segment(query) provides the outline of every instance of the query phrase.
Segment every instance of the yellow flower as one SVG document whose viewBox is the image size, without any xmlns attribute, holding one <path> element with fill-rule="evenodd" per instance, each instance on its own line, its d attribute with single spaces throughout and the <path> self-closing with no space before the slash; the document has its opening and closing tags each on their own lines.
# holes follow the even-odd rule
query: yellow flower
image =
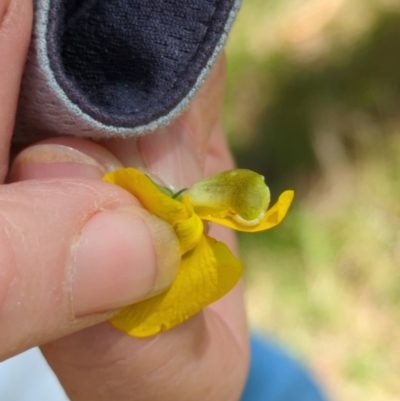
<svg viewBox="0 0 400 401">
<path fill-rule="evenodd" d="M 147 210 L 170 224 L 175 231 L 180 243 L 182 259 L 176 278 L 169 289 L 160 294 L 125 308 L 110 321 L 115 327 L 135 337 L 146 337 L 171 328 L 183 322 L 226 294 L 233 288 L 242 275 L 242 265 L 225 244 L 210 237 L 204 232 L 203 220 L 217 223 L 241 231 L 255 232 L 268 229 L 280 223 L 285 216 L 294 196 L 294 191 L 284 191 L 274 206 L 268 210 L 269 192 L 263 177 L 249 170 L 231 170 L 202 180 L 189 189 L 173 195 L 170 191 L 157 185 L 143 173 L 133 168 L 127 168 L 114 171 L 104 176 L 105 181 L 120 186 L 135 196 Z"/>
</svg>

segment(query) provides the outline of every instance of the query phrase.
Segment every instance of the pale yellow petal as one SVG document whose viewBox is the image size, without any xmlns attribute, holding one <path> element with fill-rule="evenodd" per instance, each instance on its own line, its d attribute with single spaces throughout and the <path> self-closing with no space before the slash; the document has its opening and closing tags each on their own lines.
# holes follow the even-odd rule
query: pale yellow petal
<svg viewBox="0 0 400 401">
<path fill-rule="evenodd" d="M 217 174 L 206 178 L 193 185 L 185 194 L 190 197 L 191 202 L 194 206 L 195 212 L 202 215 L 206 214 L 221 218 L 234 215 L 238 215 L 242 219 L 246 221 L 253 221 L 263 215 L 269 204 L 270 198 L 270 193 L 263 176 L 250 170 L 244 169 L 234 169 Z"/>
<path fill-rule="evenodd" d="M 223 218 L 210 214 L 204 214 L 198 211 L 197 213 L 201 219 L 219 224 L 239 231 L 252 232 L 256 232 L 269 229 L 279 224 L 285 217 L 294 197 L 294 191 L 288 189 L 281 194 L 276 204 L 268 210 L 263 218 L 258 224 L 251 226 L 243 225 L 227 217 Z"/>
<path fill-rule="evenodd" d="M 169 290 L 152 298 L 128 307 L 121 311 L 118 315 L 111 319 L 111 323 L 117 328 L 135 337 L 147 337 L 169 329 L 183 322 L 198 313 L 206 306 L 222 297 L 233 288 L 242 275 L 242 263 L 234 257 L 226 245 L 207 236 L 203 235 L 198 245 L 184 256 L 176 278 Z"/>
</svg>

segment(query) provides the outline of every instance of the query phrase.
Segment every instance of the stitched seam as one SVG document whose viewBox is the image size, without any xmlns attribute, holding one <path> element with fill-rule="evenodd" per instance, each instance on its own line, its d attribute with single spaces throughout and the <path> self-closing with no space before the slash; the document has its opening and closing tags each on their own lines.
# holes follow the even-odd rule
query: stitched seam
<svg viewBox="0 0 400 401">
<path fill-rule="evenodd" d="M 199 90 L 201 83 L 209 73 L 211 66 L 217 55 L 220 51 L 228 33 L 227 24 L 231 27 L 233 17 L 237 12 L 241 0 L 236 0 L 231 8 L 227 11 L 228 15 L 218 40 L 214 47 L 211 55 L 206 59 L 204 64 L 197 75 L 194 83 L 189 90 L 184 96 L 180 96 L 176 103 L 168 109 L 167 113 L 156 115 L 147 121 L 137 122 L 135 126 L 126 121 L 120 121 L 116 124 L 99 120 L 94 115 L 98 114 L 102 111 L 97 107 L 93 110 L 88 111 L 83 109 L 76 99 L 74 102 L 67 93 L 56 77 L 52 68 L 50 68 L 52 79 L 54 84 L 50 83 L 50 87 L 54 89 L 53 85 L 56 84 L 62 94 L 60 99 L 73 114 L 77 113 L 85 124 L 97 126 L 111 134 L 111 132 L 118 133 L 121 135 L 129 135 L 130 132 L 139 135 L 155 130 L 159 126 L 165 125 L 178 116 L 184 108 L 188 106 L 189 102 Z M 46 43 L 45 49 L 46 57 L 50 66 L 50 61 L 48 57 L 48 45 L 47 41 L 48 29 L 48 14 L 50 8 L 46 7 L 47 21 L 45 30 L 43 33 Z M 208 26 L 206 31 L 200 44 L 204 43 L 204 38 L 210 27 Z M 190 60 L 192 60 L 197 55 L 199 51 L 197 51 Z M 215 17 L 216 9 L 211 17 Z M 70 106 L 75 107 L 76 110 L 70 109 Z M 176 86 L 176 81 L 173 88 Z"/>
</svg>

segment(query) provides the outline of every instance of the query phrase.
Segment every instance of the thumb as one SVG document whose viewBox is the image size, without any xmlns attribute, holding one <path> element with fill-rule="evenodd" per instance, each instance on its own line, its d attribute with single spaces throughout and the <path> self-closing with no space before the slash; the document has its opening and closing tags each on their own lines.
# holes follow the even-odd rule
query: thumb
<svg viewBox="0 0 400 401">
<path fill-rule="evenodd" d="M 179 246 L 170 226 L 143 210 L 132 196 L 124 191 L 99 180 L 62 178 L 41 180 L 37 179 L 14 183 L 0 187 L 0 359 L 6 358 L 35 345 L 39 345 L 107 319 L 116 309 L 146 298 L 166 288 L 172 281 L 179 263 Z M 23 164 L 33 159 L 37 163 L 40 158 L 32 146 L 29 157 L 23 155 L 15 161 L 11 176 L 25 180 Z M 73 161 L 68 164 L 74 171 L 86 168 L 91 157 L 84 153 L 79 161 L 79 151 L 75 151 Z M 92 168 L 96 163 L 105 168 L 104 163 L 92 158 Z M 39 147 L 39 154 L 43 154 L 43 147 Z M 47 157 L 52 149 L 47 148 Z M 63 157 L 66 162 L 67 150 Z"/>
</svg>

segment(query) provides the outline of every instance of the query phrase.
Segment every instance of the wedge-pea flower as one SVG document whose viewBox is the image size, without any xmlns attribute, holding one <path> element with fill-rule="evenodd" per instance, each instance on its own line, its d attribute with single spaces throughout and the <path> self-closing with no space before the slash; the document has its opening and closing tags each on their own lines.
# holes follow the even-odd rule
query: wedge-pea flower
<svg viewBox="0 0 400 401">
<path fill-rule="evenodd" d="M 120 186 L 135 196 L 148 211 L 171 225 L 179 239 L 181 255 L 181 263 L 174 281 L 168 290 L 153 297 L 124 308 L 110 321 L 115 327 L 135 337 L 147 337 L 169 329 L 185 321 L 199 312 L 205 307 L 227 294 L 237 283 L 242 276 L 243 268 L 241 262 L 236 258 L 225 244 L 212 238 L 206 233 L 204 223 L 211 222 L 223 225 L 239 231 L 255 232 L 269 229 L 277 225 L 284 219 L 293 199 L 294 192 L 290 190 L 283 192 L 274 206 L 268 209 L 270 198 L 270 192 L 264 181 L 264 177 L 250 170 L 239 169 L 223 172 L 200 181 L 190 188 L 174 194 L 168 189 L 157 184 L 141 171 L 131 168 L 123 168 L 104 175 L 104 181 Z"/>
</svg>

